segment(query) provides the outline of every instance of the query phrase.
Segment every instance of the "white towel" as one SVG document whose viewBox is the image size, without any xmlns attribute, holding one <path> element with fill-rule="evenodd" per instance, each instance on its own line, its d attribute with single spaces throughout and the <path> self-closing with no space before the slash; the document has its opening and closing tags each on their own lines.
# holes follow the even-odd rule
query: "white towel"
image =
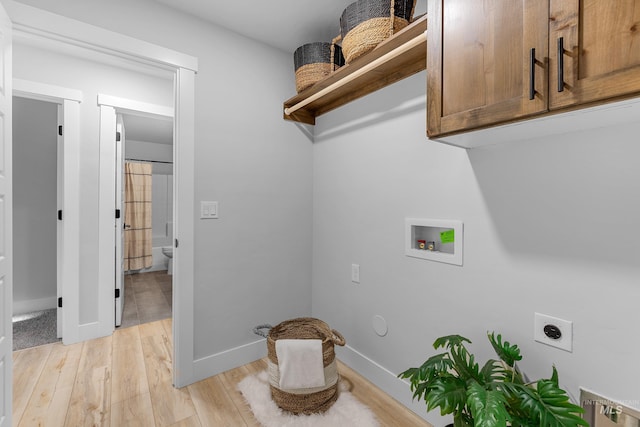
<svg viewBox="0 0 640 427">
<path fill-rule="evenodd" d="M 281 339 L 276 341 L 276 353 L 280 375 L 279 382 L 280 390 L 320 387 L 325 386 L 322 344 L 322 340 L 316 339 Z"/>
</svg>

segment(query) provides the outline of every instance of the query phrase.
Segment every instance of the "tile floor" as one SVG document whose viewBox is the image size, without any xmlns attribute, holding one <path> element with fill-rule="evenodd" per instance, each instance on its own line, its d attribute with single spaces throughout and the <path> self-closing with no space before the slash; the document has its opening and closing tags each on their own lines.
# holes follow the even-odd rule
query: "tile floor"
<svg viewBox="0 0 640 427">
<path fill-rule="evenodd" d="M 169 318 L 172 316 L 172 276 L 168 275 L 166 271 L 157 271 L 153 272 L 125 275 L 125 301 L 121 328 L 152 322 L 158 320 Z"/>
</svg>

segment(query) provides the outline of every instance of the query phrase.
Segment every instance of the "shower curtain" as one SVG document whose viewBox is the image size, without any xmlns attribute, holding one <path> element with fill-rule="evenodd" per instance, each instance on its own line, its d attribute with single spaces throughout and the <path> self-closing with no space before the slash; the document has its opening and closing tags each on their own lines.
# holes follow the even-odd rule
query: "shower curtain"
<svg viewBox="0 0 640 427">
<path fill-rule="evenodd" d="M 153 262 L 152 257 L 152 165 L 148 163 L 125 162 L 125 222 L 124 267 L 125 271 L 141 269 L 151 267 Z"/>
</svg>

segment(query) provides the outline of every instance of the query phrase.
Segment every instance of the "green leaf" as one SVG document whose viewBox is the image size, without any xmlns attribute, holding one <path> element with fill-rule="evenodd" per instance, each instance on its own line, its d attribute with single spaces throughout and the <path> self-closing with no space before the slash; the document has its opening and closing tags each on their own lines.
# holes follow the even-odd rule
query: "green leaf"
<svg viewBox="0 0 640 427">
<path fill-rule="evenodd" d="M 449 355 L 446 353 L 442 353 L 431 357 L 427 360 L 418 368 L 410 368 L 398 375 L 398 377 L 411 380 L 412 385 L 424 381 L 429 381 L 444 373 L 448 373 L 452 366 L 453 362 L 449 359 Z"/>
<path fill-rule="evenodd" d="M 463 412 L 467 400 L 466 392 L 466 382 L 454 376 L 448 376 L 435 379 L 430 383 L 430 389 L 425 398 L 427 405 L 427 411 L 430 411 L 439 406 L 441 415 Z"/>
<path fill-rule="evenodd" d="M 522 358 L 520 351 L 517 345 L 510 345 L 509 341 L 502 342 L 502 338 L 499 333 L 496 338 L 494 331 L 489 334 L 488 332 L 488 338 L 494 349 L 499 358 L 505 362 L 509 367 L 514 367 L 516 361 L 520 361 Z"/>
<path fill-rule="evenodd" d="M 419 372 L 418 368 L 412 367 L 414 368 L 410 368 L 399 374 L 398 373 L 398 378 L 406 379 L 408 378 L 412 378 L 417 376 Z"/>
<path fill-rule="evenodd" d="M 423 399 L 430 390 L 429 383 L 424 382 L 417 384 L 414 388 L 413 383 L 411 388 L 414 392 L 413 397 L 413 399 L 417 399 L 419 400 Z"/>
<path fill-rule="evenodd" d="M 493 359 L 489 359 L 485 364 L 480 373 L 483 379 L 485 384 L 496 382 L 501 382 L 511 378 L 510 372 L 505 370 L 501 364 L 497 361 Z"/>
<path fill-rule="evenodd" d="M 517 416 L 511 415 L 511 427 L 538 427 L 539 425 L 535 422 L 531 420 L 526 418 L 522 418 Z"/>
<path fill-rule="evenodd" d="M 539 380 L 534 388 L 519 384 L 504 384 L 504 387 L 509 390 L 507 394 L 518 397 L 518 405 L 510 406 L 517 416 L 534 421 L 534 425 L 538 425 L 547 427 L 588 426 L 588 423 L 579 415 L 584 412 L 582 408 L 570 402 L 566 392 L 558 387 L 552 380 Z"/>
<path fill-rule="evenodd" d="M 482 386 L 476 382 L 470 382 L 467 393 L 467 404 L 470 410 L 476 426 L 489 427 L 504 427 L 509 417 L 506 407 L 506 400 L 503 394 L 499 391 L 487 390 Z"/>
<path fill-rule="evenodd" d="M 466 414 L 464 413 L 454 414 L 454 427 L 474 427 L 474 424 L 473 419 Z"/>
<path fill-rule="evenodd" d="M 453 362 L 453 368 L 463 380 L 467 381 L 472 379 L 478 382 L 483 382 L 483 379 L 480 374 L 479 366 L 475 361 L 474 356 L 468 352 L 464 346 L 460 345 L 450 349 L 450 355 Z"/>
<path fill-rule="evenodd" d="M 556 366 L 551 367 L 553 368 L 552 376 L 550 380 L 551 381 L 558 387 L 559 383 L 558 377 L 558 373 L 555 367 Z"/>
<path fill-rule="evenodd" d="M 542 425 L 553 425 L 552 423 L 556 421 L 558 426 L 577 425 L 583 425 L 588 427 L 588 423 L 580 416 L 584 411 L 581 407 L 570 402 L 569 398 L 564 390 L 558 387 L 557 380 L 557 372 L 554 373 L 555 380 L 540 380 L 537 384 L 537 390 L 546 412 L 542 412 L 540 419 Z"/>
<path fill-rule="evenodd" d="M 436 339 L 433 345 L 434 349 L 443 348 L 451 348 L 456 346 L 460 346 L 464 344 L 464 342 L 471 344 L 471 341 L 468 339 L 459 335 L 451 335 L 442 337 Z"/>
</svg>

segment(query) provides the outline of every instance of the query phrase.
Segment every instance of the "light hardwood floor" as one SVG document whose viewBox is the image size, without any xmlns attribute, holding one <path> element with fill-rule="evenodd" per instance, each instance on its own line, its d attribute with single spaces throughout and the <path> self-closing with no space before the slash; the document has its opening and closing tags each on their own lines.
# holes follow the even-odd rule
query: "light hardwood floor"
<svg viewBox="0 0 640 427">
<path fill-rule="evenodd" d="M 202 427 L 259 427 L 236 385 L 244 376 L 264 370 L 266 366 L 265 360 L 260 360 L 199 382 L 181 389 L 173 388 L 171 376 L 172 357 L 171 318 L 117 330 L 112 336 L 67 346 L 57 343 L 14 352 L 14 381 L 13 426 L 79 426 Z M 339 368 L 343 379 L 355 396 L 374 411 L 382 426 L 430 426 L 427 423 L 342 363 Z"/>
</svg>

